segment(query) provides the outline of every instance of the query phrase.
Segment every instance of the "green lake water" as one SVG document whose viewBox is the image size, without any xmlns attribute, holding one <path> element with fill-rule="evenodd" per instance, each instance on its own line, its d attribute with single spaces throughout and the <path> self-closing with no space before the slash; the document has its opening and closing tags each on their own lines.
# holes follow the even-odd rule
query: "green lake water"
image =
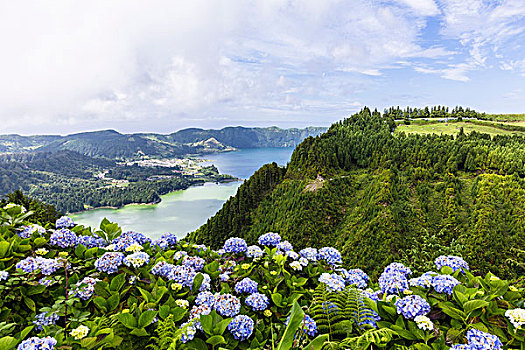
<svg viewBox="0 0 525 350">
<path fill-rule="evenodd" d="M 242 181 L 221 184 L 207 183 L 201 186 L 193 186 L 186 190 L 177 191 L 161 196 L 162 201 L 158 204 L 150 205 L 129 205 L 119 209 L 100 208 L 71 215 L 75 222 L 87 226 L 98 227 L 101 220 L 105 217 L 112 222 L 117 222 L 126 231 L 131 230 L 143 233 L 150 237 L 155 238 L 166 232 L 176 233 L 181 238 L 187 233 L 195 230 L 203 224 L 220 209 L 225 201 L 234 194 Z M 205 156 L 204 158 L 215 164 L 221 173 L 229 174 L 244 179 L 248 178 L 254 171 L 264 164 L 274 162 L 284 165 L 289 161 L 293 148 L 265 148 L 263 149 L 246 149 L 238 151 Z"/>
</svg>

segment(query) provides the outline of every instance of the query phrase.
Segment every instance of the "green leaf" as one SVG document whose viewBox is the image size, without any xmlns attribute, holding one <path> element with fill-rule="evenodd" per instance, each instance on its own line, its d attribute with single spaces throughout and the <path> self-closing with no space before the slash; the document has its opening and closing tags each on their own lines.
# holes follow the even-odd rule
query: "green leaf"
<svg viewBox="0 0 525 350">
<path fill-rule="evenodd" d="M 138 328 L 143 328 L 151 324 L 153 320 L 156 316 L 157 315 L 157 311 L 152 310 L 149 310 L 145 311 L 140 315 L 138 323 Z"/>
<path fill-rule="evenodd" d="M 1 338 L 0 339 L 0 349 L 10 349 L 14 348 L 17 344 L 18 342 L 16 338 L 8 336 L 6 336 Z"/>
<path fill-rule="evenodd" d="M 227 327 L 231 321 L 231 318 L 227 318 L 219 322 L 215 328 L 215 332 L 221 335 L 224 334 L 225 331 Z"/>
<path fill-rule="evenodd" d="M 119 274 L 112 279 L 110 285 L 110 290 L 113 291 L 119 291 L 126 281 L 126 276 L 123 272 L 122 274 Z"/>
<path fill-rule="evenodd" d="M 80 258 L 82 258 L 85 256 L 83 255 L 86 250 L 86 247 L 84 245 L 80 244 L 75 248 L 75 255 Z"/>
<path fill-rule="evenodd" d="M 184 317 L 187 312 L 187 310 L 183 308 L 178 307 L 172 312 L 173 316 L 173 320 L 176 322 L 179 321 Z"/>
<path fill-rule="evenodd" d="M 214 335 L 206 340 L 206 343 L 210 344 L 214 347 L 220 344 L 226 344 L 225 338 L 220 335 Z"/>
<path fill-rule="evenodd" d="M 5 257 L 9 248 L 10 244 L 9 242 L 5 241 L 1 241 L 0 244 L 0 258 L 1 258 Z"/>
<path fill-rule="evenodd" d="M 205 333 L 212 335 L 213 333 L 213 321 L 212 316 L 208 315 L 201 314 L 200 317 L 200 319 L 201 325 Z"/>
<path fill-rule="evenodd" d="M 101 297 L 96 297 L 93 301 L 94 303 L 97 307 L 105 312 L 109 311 L 108 310 L 108 306 L 106 301 L 107 300 Z"/>
<path fill-rule="evenodd" d="M 487 307 L 490 303 L 486 301 L 482 300 L 473 300 L 466 302 L 464 305 L 464 310 L 467 315 L 469 315 L 474 311 L 481 308 Z"/>
<path fill-rule="evenodd" d="M 305 350 L 320 350 L 323 346 L 326 341 L 328 341 L 329 337 L 329 335 L 325 334 L 318 336 L 310 342 L 307 346 L 302 349 Z"/>
<path fill-rule="evenodd" d="M 27 297 L 28 296 L 36 294 L 40 294 L 43 293 L 46 289 L 47 287 L 44 285 L 39 285 L 37 286 L 31 286 L 26 293 Z"/>
<path fill-rule="evenodd" d="M 193 282 L 192 291 L 194 291 L 198 292 L 200 287 L 201 287 L 204 277 L 201 273 L 198 273 L 195 277 Z"/>
<path fill-rule="evenodd" d="M 84 348 L 90 349 L 95 345 L 97 341 L 97 337 L 86 337 L 81 340 L 81 346 Z"/>
<path fill-rule="evenodd" d="M 37 237 L 34 241 L 34 243 L 33 241 L 35 247 L 39 247 L 45 244 L 48 241 L 45 238 L 41 237 Z"/>
<path fill-rule="evenodd" d="M 98 247 L 94 247 L 89 249 L 84 252 L 84 258 L 88 259 L 93 257 L 97 252 L 98 251 Z"/>
<path fill-rule="evenodd" d="M 28 308 L 34 312 L 36 311 L 36 307 L 35 303 L 32 299 L 28 297 L 24 297 L 23 299 L 25 304 Z"/>
<path fill-rule="evenodd" d="M 291 315 L 290 320 L 278 345 L 277 350 L 288 350 L 292 348 L 296 332 L 298 331 L 304 318 L 304 312 L 296 301 L 294 303 L 291 310 Z"/>
<path fill-rule="evenodd" d="M 117 315 L 117 319 L 125 326 L 128 328 L 136 328 L 137 326 L 137 322 L 135 318 L 129 313 L 121 313 Z"/>
<path fill-rule="evenodd" d="M 148 332 L 143 328 L 135 328 L 129 333 L 136 336 L 148 336 Z"/>
<path fill-rule="evenodd" d="M 114 310 L 118 305 L 120 301 L 120 298 L 118 293 L 116 293 L 111 296 L 111 297 L 107 299 L 107 311 L 110 312 Z"/>
<path fill-rule="evenodd" d="M 187 342 L 186 345 L 189 349 L 200 350 L 208 350 L 208 346 L 206 344 L 203 340 L 199 338 L 196 338 L 191 341 Z"/>
<path fill-rule="evenodd" d="M 163 319 L 164 319 L 169 315 L 170 311 L 170 307 L 167 305 L 163 305 L 159 307 L 159 316 Z"/>
<path fill-rule="evenodd" d="M 282 299 L 283 299 L 281 294 L 279 293 L 273 293 L 271 296 L 271 298 L 275 305 L 279 307 L 282 307 Z"/>
</svg>

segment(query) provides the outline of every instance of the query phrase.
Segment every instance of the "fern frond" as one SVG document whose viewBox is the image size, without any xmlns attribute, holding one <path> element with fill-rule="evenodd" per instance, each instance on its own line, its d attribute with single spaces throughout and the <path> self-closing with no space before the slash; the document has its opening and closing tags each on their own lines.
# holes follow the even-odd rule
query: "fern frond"
<svg viewBox="0 0 525 350">
<path fill-rule="evenodd" d="M 375 329 L 369 330 L 359 336 L 345 339 L 340 344 L 344 346 L 349 347 L 356 350 L 369 348 L 373 344 L 374 344 L 380 347 L 383 347 L 389 343 L 397 333 L 389 328 L 383 328 L 381 329 Z"/>
</svg>

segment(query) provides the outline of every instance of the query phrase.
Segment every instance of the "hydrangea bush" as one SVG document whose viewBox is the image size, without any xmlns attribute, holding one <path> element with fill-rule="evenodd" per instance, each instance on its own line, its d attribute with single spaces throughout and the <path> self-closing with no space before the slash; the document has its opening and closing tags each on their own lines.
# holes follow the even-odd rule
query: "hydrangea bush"
<svg viewBox="0 0 525 350">
<path fill-rule="evenodd" d="M 18 208 L 10 208 L 2 210 L 17 210 L 21 219 L 0 226 L 0 349 L 219 349 L 370 349 L 523 349 L 525 326 L 523 291 L 489 273 L 485 277 L 471 275 L 467 263 L 459 256 L 442 256 L 435 259 L 435 272 L 429 271 L 420 276 L 414 275 L 409 267 L 399 263 L 388 264 L 378 280 L 371 279 L 359 266 L 343 266 L 341 253 L 332 247 L 295 249 L 292 244 L 273 232 L 261 235 L 255 245 L 249 245 L 242 238 L 232 237 L 225 241 L 222 249 L 217 251 L 179 239 L 170 233 L 153 240 L 140 233 L 123 231 L 105 219 L 97 230 L 77 225 L 66 216 L 51 224 L 26 222 L 29 217 Z"/>
</svg>

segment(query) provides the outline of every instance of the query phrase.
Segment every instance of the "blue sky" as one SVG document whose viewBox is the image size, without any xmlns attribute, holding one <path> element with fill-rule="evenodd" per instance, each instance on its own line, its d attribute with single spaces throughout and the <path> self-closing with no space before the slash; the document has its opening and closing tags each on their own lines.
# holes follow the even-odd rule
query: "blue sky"
<svg viewBox="0 0 525 350">
<path fill-rule="evenodd" d="M 217 128 L 229 125 L 299 127 L 310 125 L 327 125 L 367 106 L 380 109 L 390 106 L 461 105 L 490 113 L 525 113 L 525 1 L 439 0 L 304 0 L 144 1 L 123 0 L 107 1 L 67 1 L 45 2 L 24 0 L 0 3 L 0 78 L 0 118 L 3 133 L 64 133 L 111 128 L 124 132 L 170 132 L 187 127 Z"/>
</svg>

